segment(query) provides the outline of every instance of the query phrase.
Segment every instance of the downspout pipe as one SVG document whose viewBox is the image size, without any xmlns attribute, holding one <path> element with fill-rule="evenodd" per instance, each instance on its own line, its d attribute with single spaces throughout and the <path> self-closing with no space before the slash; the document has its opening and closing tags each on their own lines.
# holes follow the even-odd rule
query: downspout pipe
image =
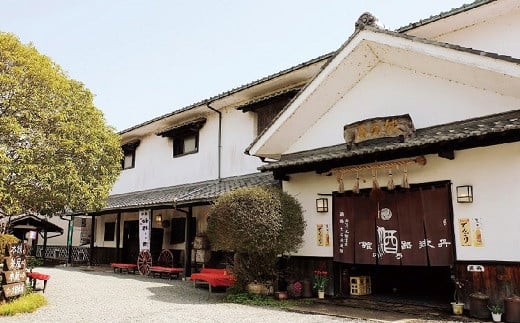
<svg viewBox="0 0 520 323">
<path fill-rule="evenodd" d="M 222 152 L 221 154 L 222 148 L 222 113 L 219 111 L 210 106 L 211 102 L 206 104 L 207 108 L 217 113 L 218 113 L 219 117 L 218 132 L 218 181 L 222 180 L 221 179 L 221 160 Z"/>
</svg>

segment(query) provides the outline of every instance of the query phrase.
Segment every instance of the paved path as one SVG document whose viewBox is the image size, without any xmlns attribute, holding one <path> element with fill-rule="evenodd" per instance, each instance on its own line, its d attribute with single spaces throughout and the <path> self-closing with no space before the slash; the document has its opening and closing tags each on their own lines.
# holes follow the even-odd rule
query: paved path
<svg viewBox="0 0 520 323">
<path fill-rule="evenodd" d="M 208 300 L 208 289 L 194 287 L 190 281 L 160 279 L 102 271 L 88 271 L 84 268 L 58 267 L 54 268 L 38 268 L 34 270 L 51 275 L 45 294 L 49 304 L 33 313 L 1 318 L 0 322 L 192 322 L 321 322 L 345 322 L 345 318 L 330 316 L 298 313 L 275 309 L 225 303 L 221 302 L 224 293 L 212 294 Z"/>
</svg>

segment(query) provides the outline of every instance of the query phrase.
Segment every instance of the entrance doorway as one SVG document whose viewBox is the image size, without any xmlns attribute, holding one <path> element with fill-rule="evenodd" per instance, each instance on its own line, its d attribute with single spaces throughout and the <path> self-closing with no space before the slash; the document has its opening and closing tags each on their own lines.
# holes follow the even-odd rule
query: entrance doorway
<svg viewBox="0 0 520 323">
<path fill-rule="evenodd" d="M 365 190 L 356 195 L 351 192 L 333 195 L 334 261 L 338 264 L 343 276 L 370 276 L 372 294 L 392 295 L 396 297 L 413 298 L 429 297 L 446 301 L 450 300 L 453 288 L 450 268 L 454 263 L 454 238 L 452 221 L 451 195 L 449 182 L 439 182 L 419 185 L 406 189 L 398 189 L 391 191 L 384 191 L 382 198 L 375 200 L 370 198 L 370 190 Z M 340 286 L 344 295 L 348 287 L 344 278 Z"/>
<path fill-rule="evenodd" d="M 137 259 L 139 254 L 139 223 L 136 219 L 135 221 L 124 221 L 123 239 L 122 258 L 122 262 L 127 263 L 137 263 Z"/>
<path fill-rule="evenodd" d="M 158 259 L 159 255 L 162 250 L 163 243 L 164 229 L 160 228 L 152 228 L 151 230 L 150 251 L 153 261 L 155 261 Z"/>
</svg>

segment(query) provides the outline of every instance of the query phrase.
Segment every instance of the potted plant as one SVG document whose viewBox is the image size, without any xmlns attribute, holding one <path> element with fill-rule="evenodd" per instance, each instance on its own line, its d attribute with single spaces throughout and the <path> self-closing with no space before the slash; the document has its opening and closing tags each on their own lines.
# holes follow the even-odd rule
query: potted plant
<svg viewBox="0 0 520 323">
<path fill-rule="evenodd" d="M 323 299 L 324 297 L 324 293 L 329 279 L 327 275 L 328 275 L 328 272 L 326 271 L 315 270 L 314 273 L 314 283 L 313 287 L 318 291 L 318 298 Z"/>
<path fill-rule="evenodd" d="M 461 300 L 462 296 L 463 298 L 463 293 L 464 283 L 458 279 L 454 278 L 455 287 L 454 294 L 454 302 L 451 302 L 453 314 L 458 315 L 459 315 L 463 314 L 464 304 Z"/>
<path fill-rule="evenodd" d="M 494 322 L 499 322 L 501 321 L 501 317 L 504 310 L 502 306 L 498 304 L 494 305 L 487 306 L 490 311 L 492 315 L 492 318 Z"/>
</svg>

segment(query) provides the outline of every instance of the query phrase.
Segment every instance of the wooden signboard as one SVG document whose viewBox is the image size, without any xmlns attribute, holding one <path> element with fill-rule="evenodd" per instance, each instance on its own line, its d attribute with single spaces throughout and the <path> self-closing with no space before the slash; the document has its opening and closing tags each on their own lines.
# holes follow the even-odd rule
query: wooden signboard
<svg viewBox="0 0 520 323">
<path fill-rule="evenodd" d="M 25 282 L 17 282 L 19 283 L 7 284 L 2 286 L 3 288 L 3 292 L 5 297 L 8 298 L 24 294 L 25 292 Z"/>
<path fill-rule="evenodd" d="M 415 129 L 411 117 L 407 114 L 403 115 L 372 118 L 348 124 L 344 126 L 344 138 L 347 144 L 347 148 L 350 149 L 357 144 L 366 141 L 379 138 L 398 137 L 402 137 L 403 141 L 415 135 Z"/>
<path fill-rule="evenodd" d="M 7 246 L 5 252 L 6 256 L 4 260 L 2 275 L 2 287 L 4 298 L 10 298 L 24 294 L 26 290 L 26 281 L 27 277 L 25 269 L 26 267 L 26 263 L 27 245 L 23 243 L 17 243 Z"/>
<path fill-rule="evenodd" d="M 26 265 L 26 260 L 25 256 L 19 256 L 15 257 L 5 257 L 4 260 L 4 270 L 9 270 L 7 271 L 16 270 L 20 270 L 25 269 Z"/>
<path fill-rule="evenodd" d="M 27 253 L 27 245 L 23 243 L 14 243 L 16 244 L 11 244 L 6 247 L 6 254 L 12 257 L 23 256 L 25 256 Z"/>
<path fill-rule="evenodd" d="M 3 279 L 2 281 L 6 284 L 10 284 L 18 282 L 25 282 L 27 277 L 26 272 L 25 270 L 15 270 L 11 271 L 6 271 L 2 272 Z"/>
</svg>

